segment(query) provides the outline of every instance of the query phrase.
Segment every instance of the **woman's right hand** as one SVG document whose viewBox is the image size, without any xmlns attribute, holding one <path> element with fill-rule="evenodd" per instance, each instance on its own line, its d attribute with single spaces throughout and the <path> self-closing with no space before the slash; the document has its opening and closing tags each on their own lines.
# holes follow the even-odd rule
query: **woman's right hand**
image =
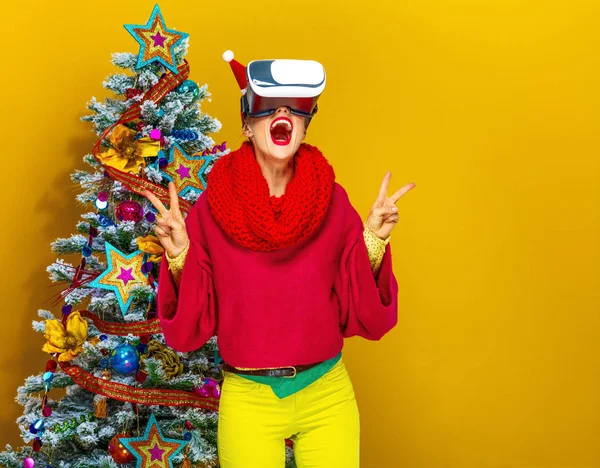
<svg viewBox="0 0 600 468">
<path fill-rule="evenodd" d="M 161 244 L 171 258 L 173 258 L 180 254 L 187 247 L 189 240 L 185 222 L 179 207 L 178 196 L 173 182 L 169 182 L 168 186 L 170 198 L 170 209 L 168 210 L 158 198 L 150 190 L 144 190 L 143 194 L 153 205 L 158 210 L 159 214 L 156 222 L 155 231 Z"/>
</svg>

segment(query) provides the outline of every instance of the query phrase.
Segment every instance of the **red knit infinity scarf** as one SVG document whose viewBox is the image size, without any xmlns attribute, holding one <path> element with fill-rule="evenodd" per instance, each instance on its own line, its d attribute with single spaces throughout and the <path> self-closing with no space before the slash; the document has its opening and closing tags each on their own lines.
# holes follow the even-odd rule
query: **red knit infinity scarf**
<svg viewBox="0 0 600 468">
<path fill-rule="evenodd" d="M 240 245 L 255 250 L 267 251 L 281 249 L 292 245 L 309 236 L 322 221 L 330 204 L 335 178 L 334 170 L 317 147 L 302 143 L 294 157 L 295 162 L 294 175 L 285 188 L 285 192 L 281 197 L 270 196 L 268 184 L 255 157 L 252 144 L 246 140 L 240 148 L 220 158 L 214 165 L 207 177 L 207 192 L 208 200 L 213 217 L 225 232 Z"/>
</svg>

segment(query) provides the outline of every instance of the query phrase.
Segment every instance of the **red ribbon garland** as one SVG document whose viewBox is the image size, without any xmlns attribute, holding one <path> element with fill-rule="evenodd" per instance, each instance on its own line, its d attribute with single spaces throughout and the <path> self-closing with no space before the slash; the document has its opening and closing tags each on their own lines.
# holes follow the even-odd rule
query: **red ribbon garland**
<svg viewBox="0 0 600 468">
<path fill-rule="evenodd" d="M 190 406 L 218 412 L 219 399 L 215 397 L 204 396 L 180 390 L 136 388 L 123 384 L 102 379 L 94 376 L 80 367 L 66 362 L 60 362 L 61 369 L 78 385 L 93 393 L 105 396 L 116 400 L 145 405 L 180 406 Z"/>
<path fill-rule="evenodd" d="M 129 334 L 139 336 L 163 333 L 158 318 L 139 322 L 124 323 L 108 322 L 101 319 L 95 314 L 87 310 L 80 310 L 80 315 L 92 321 L 93 323 L 100 332 L 118 336 L 126 336 Z"/>
<path fill-rule="evenodd" d="M 190 72 L 190 68 L 186 59 L 178 68 L 178 74 L 168 72 L 150 89 L 145 93 L 141 101 L 137 101 L 128 108 L 120 117 L 117 121 L 104 130 L 104 131 L 92 149 L 92 153 L 95 158 L 113 179 L 118 180 L 134 192 L 143 195 L 143 190 L 147 189 L 151 191 L 165 204 L 170 204 L 170 198 L 168 190 L 147 180 L 141 178 L 130 173 L 121 171 L 113 167 L 104 165 L 97 156 L 100 150 L 102 141 L 106 138 L 115 126 L 133 121 L 141 116 L 141 104 L 147 100 L 151 100 L 156 103 L 160 102 L 167 94 L 188 78 Z M 191 203 L 179 197 L 179 205 L 182 212 L 187 213 L 191 208 Z"/>
</svg>

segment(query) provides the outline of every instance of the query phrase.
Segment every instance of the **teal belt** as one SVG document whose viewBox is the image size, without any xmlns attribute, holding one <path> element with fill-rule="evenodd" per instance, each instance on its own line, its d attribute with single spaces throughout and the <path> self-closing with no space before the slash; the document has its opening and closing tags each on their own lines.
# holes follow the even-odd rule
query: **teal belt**
<svg viewBox="0 0 600 468">
<path fill-rule="evenodd" d="M 341 351 L 338 355 L 315 366 L 305 371 L 298 373 L 294 378 L 288 377 L 257 376 L 242 374 L 235 374 L 247 379 L 270 386 L 277 397 L 284 398 L 293 394 L 305 388 L 317 380 L 331 369 L 341 358 L 342 354 Z"/>
</svg>

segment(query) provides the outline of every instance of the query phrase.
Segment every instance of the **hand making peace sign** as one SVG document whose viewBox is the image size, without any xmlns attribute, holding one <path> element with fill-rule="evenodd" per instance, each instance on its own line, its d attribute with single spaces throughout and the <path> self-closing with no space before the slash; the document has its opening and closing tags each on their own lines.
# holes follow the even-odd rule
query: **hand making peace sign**
<svg viewBox="0 0 600 468">
<path fill-rule="evenodd" d="M 389 198 L 387 196 L 388 185 L 391 178 L 391 172 L 387 172 L 381 185 L 378 196 L 370 211 L 369 215 L 366 222 L 367 227 L 373 231 L 379 238 L 386 239 L 399 220 L 398 208 L 394 205 L 404 194 L 416 186 L 416 183 L 410 183 L 399 189 Z"/>
<path fill-rule="evenodd" d="M 160 215 L 157 219 L 157 224 L 155 228 L 156 233 L 160 242 L 170 257 L 173 258 L 183 251 L 189 242 L 185 221 L 179 208 L 178 197 L 174 183 L 170 181 L 168 185 L 170 200 L 170 209 L 168 210 L 158 198 L 150 190 L 144 190 L 143 194 L 153 205 L 158 210 Z"/>
</svg>

